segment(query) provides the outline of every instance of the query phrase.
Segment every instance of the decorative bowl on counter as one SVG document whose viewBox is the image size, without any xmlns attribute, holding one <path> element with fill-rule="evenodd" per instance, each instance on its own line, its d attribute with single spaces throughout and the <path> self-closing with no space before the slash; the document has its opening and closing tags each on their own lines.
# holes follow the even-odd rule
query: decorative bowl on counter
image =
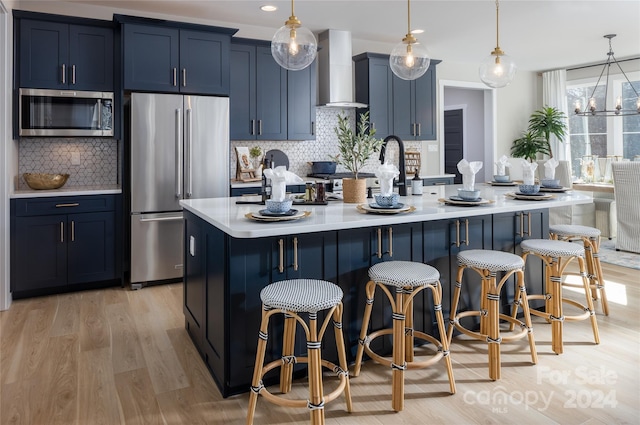
<svg viewBox="0 0 640 425">
<path fill-rule="evenodd" d="M 397 205 L 399 201 L 399 194 L 397 193 L 393 193 L 389 195 L 385 195 L 377 194 L 374 197 L 377 205 L 382 206 L 386 206 L 391 207 Z"/>
<path fill-rule="evenodd" d="M 529 185 L 527 184 L 522 184 L 518 186 L 518 188 L 519 192 L 523 194 L 534 194 L 538 193 L 540 189 L 540 185 L 538 184 Z"/>
<path fill-rule="evenodd" d="M 69 177 L 69 174 L 61 174 L 39 173 L 23 173 L 23 177 L 28 186 L 32 189 L 38 190 L 57 189 L 63 186 L 66 182 Z"/>
<path fill-rule="evenodd" d="M 542 179 L 541 181 L 541 185 L 544 187 L 552 188 L 556 188 L 560 186 L 560 180 L 558 179 Z"/>
<path fill-rule="evenodd" d="M 480 190 L 467 190 L 460 188 L 458 190 L 458 195 L 462 200 L 469 201 L 473 201 L 477 200 L 480 196 Z"/>
<path fill-rule="evenodd" d="M 265 201 L 266 208 L 269 212 L 274 213 L 283 214 L 288 212 L 291 208 L 293 203 L 292 199 L 286 199 L 282 201 L 278 201 L 269 199 Z"/>
<path fill-rule="evenodd" d="M 510 176 L 508 175 L 494 175 L 494 180 L 495 182 L 506 183 L 510 182 Z"/>
</svg>

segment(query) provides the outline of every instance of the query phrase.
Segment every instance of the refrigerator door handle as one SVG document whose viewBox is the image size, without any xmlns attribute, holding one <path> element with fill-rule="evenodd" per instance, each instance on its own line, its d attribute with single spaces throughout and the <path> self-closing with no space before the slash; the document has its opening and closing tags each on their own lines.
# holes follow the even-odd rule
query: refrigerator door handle
<svg viewBox="0 0 640 425">
<path fill-rule="evenodd" d="M 169 221 L 179 221 L 184 220 L 182 216 L 163 217 L 149 218 L 145 218 L 143 215 L 139 220 L 139 222 L 148 222 Z"/>
<path fill-rule="evenodd" d="M 193 194 L 193 189 L 192 184 L 193 182 L 192 169 L 192 110 L 193 109 L 189 108 L 186 111 L 186 117 L 187 121 L 186 126 L 187 127 L 186 132 L 187 161 L 187 176 L 188 180 L 186 197 L 191 198 Z"/>
<path fill-rule="evenodd" d="M 176 177 L 175 175 L 176 189 L 175 194 L 177 199 L 180 199 L 182 196 L 182 177 L 183 173 L 182 166 L 183 162 L 182 145 L 182 136 L 183 132 L 182 127 L 182 111 L 180 107 L 175 110 L 175 119 L 176 123 L 175 128 L 176 134 L 175 132 L 176 168 Z"/>
</svg>

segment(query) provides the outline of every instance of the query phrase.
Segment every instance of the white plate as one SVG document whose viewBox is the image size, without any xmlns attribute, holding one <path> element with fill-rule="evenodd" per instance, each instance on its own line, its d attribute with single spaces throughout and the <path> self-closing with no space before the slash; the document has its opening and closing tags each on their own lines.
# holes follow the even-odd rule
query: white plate
<svg viewBox="0 0 640 425">
<path fill-rule="evenodd" d="M 538 201 L 542 200 L 546 200 L 554 198 L 555 196 L 549 193 L 547 193 L 541 196 L 539 195 L 528 195 L 518 194 L 511 192 L 510 193 L 506 193 L 505 196 L 521 200 L 534 200 Z"/>
<path fill-rule="evenodd" d="M 417 209 L 413 206 L 405 205 L 401 208 L 391 209 L 387 209 L 373 208 L 366 204 L 359 204 L 356 208 L 361 212 L 365 213 L 382 214 L 394 214 L 406 212 L 412 212 Z"/>
<path fill-rule="evenodd" d="M 287 216 L 280 216 L 276 217 L 270 216 L 265 216 L 257 212 L 252 212 L 245 214 L 245 217 L 251 220 L 263 222 L 272 222 L 287 221 L 296 220 L 308 216 L 312 213 L 309 211 L 298 211 L 295 215 Z"/>
<path fill-rule="evenodd" d="M 539 192 L 551 192 L 560 193 L 565 192 L 571 190 L 571 188 L 565 187 L 547 187 L 541 186 L 539 190 Z"/>
<path fill-rule="evenodd" d="M 459 200 L 450 198 L 447 199 L 443 198 L 439 198 L 438 201 L 447 204 L 451 205 L 468 206 L 473 206 L 490 204 L 494 202 L 493 200 L 483 199 L 472 201 Z"/>
<path fill-rule="evenodd" d="M 492 186 L 516 186 L 518 183 L 514 181 L 506 182 L 501 182 L 491 181 L 486 183 Z"/>
</svg>

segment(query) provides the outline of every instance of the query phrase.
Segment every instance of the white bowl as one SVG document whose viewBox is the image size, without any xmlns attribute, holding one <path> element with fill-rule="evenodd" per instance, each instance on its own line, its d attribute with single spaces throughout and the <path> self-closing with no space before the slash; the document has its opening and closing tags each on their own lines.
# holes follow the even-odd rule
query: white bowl
<svg viewBox="0 0 640 425">
<path fill-rule="evenodd" d="M 495 182 L 499 182 L 503 183 L 510 182 L 510 176 L 508 175 L 494 175 L 493 177 Z"/>
<path fill-rule="evenodd" d="M 458 196 L 462 199 L 466 201 L 472 201 L 477 200 L 480 196 L 480 190 L 467 190 L 460 188 L 458 190 Z"/>
</svg>

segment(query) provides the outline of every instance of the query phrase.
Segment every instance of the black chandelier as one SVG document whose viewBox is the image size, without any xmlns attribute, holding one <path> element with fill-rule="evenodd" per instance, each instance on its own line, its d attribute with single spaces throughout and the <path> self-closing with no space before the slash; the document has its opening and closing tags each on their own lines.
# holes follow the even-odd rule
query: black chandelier
<svg viewBox="0 0 640 425">
<path fill-rule="evenodd" d="M 579 100 L 575 103 L 575 114 L 581 116 L 619 116 L 640 114 L 640 96 L 631 83 L 629 79 L 620 66 L 614 55 L 611 44 L 611 41 L 617 34 L 608 34 L 603 37 L 609 39 L 609 51 L 607 54 L 607 60 L 591 94 L 585 109 L 583 110 Z M 606 103 L 610 68 L 612 64 L 616 65 L 637 97 L 636 105 L 636 109 L 623 109 L 622 101 L 622 97 L 618 96 L 614 109 L 607 109 Z M 604 88 L 604 100 L 602 109 L 598 109 L 594 95 L 606 70 L 606 78 Z"/>
</svg>

